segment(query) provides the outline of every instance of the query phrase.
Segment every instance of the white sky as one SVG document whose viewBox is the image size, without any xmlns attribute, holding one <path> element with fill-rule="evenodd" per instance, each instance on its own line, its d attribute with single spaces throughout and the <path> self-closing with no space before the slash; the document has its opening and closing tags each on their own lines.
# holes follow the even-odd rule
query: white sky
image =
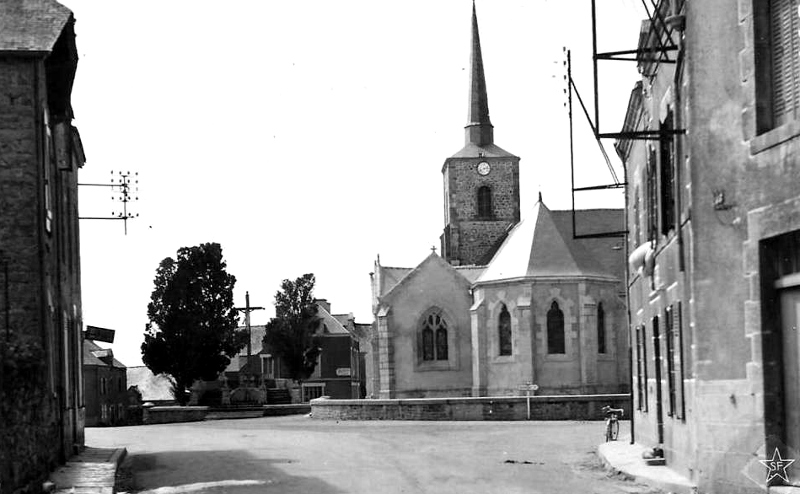
<svg viewBox="0 0 800 494">
<path fill-rule="evenodd" d="M 126 237 L 121 222 L 81 220 L 83 312 L 85 324 L 117 329 L 113 352 L 126 366 L 141 365 L 140 347 L 155 270 L 162 258 L 175 255 L 178 248 L 212 241 L 221 243 L 229 272 L 236 276 L 235 301 L 242 307 L 249 289 L 252 304 L 268 309 L 253 313 L 252 324 L 264 324 L 273 314 L 273 299 L 281 280 L 313 272 L 317 277 L 316 296 L 329 299 L 335 313 L 354 312 L 357 322 L 372 322 L 369 276 L 377 253 L 384 265 L 414 267 L 437 246 L 443 225 L 441 164 L 463 146 L 467 110 L 471 2 L 467 0 L 331 0 L 259 1 L 145 0 L 129 1 L 60 0 L 75 12 L 79 62 L 72 101 L 88 160 L 80 175 L 81 183 L 108 183 L 111 171 L 139 172 L 139 199 L 130 209 L 140 216 L 129 223 Z M 572 49 L 573 75 L 587 104 L 592 105 L 590 1 L 581 0 L 477 0 L 477 8 L 492 121 L 497 145 L 521 157 L 522 215 L 532 208 L 539 190 L 550 209 L 570 208 L 569 144 L 562 46 Z M 644 11 L 637 0 L 599 0 L 599 51 L 635 48 Z M 606 62 L 601 65 L 601 131 L 618 131 L 637 74 L 633 62 Z M 609 174 L 580 111 L 576 105 L 577 186 L 610 183 Z M 81 216 L 105 216 L 120 210 L 107 188 L 81 187 Z M 622 207 L 622 195 L 619 191 L 579 202 L 579 207 Z"/>
</svg>

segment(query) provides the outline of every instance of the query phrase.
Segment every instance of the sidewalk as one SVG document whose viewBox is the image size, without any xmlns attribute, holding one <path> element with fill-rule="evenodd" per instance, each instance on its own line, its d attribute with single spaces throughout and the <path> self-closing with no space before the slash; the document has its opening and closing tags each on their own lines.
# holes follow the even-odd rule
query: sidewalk
<svg viewBox="0 0 800 494">
<path fill-rule="evenodd" d="M 127 453 L 125 448 L 107 449 L 86 447 L 80 454 L 74 456 L 50 475 L 50 480 L 54 485 L 54 493 L 59 494 L 113 494 L 117 469 Z"/>
<path fill-rule="evenodd" d="M 678 494 L 697 494 L 697 487 L 687 479 L 666 466 L 648 466 L 642 458 L 642 453 L 647 449 L 639 444 L 630 444 L 630 437 L 621 437 L 619 441 L 606 442 L 598 446 L 598 455 L 609 468 L 625 474 L 633 478 L 638 482 L 650 485 L 666 492 Z"/>
</svg>

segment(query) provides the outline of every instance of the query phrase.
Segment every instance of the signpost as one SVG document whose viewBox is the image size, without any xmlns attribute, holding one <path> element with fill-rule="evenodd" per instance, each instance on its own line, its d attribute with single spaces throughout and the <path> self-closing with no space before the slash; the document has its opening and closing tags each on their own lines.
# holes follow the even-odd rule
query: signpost
<svg viewBox="0 0 800 494">
<path fill-rule="evenodd" d="M 530 401 L 531 393 L 538 390 L 538 385 L 534 384 L 529 381 L 525 383 L 518 386 L 518 390 L 526 392 L 527 412 L 527 420 L 531 420 L 531 403 Z"/>
<path fill-rule="evenodd" d="M 90 340 L 99 341 L 107 343 L 113 343 L 114 341 L 115 330 L 109 329 L 88 325 L 84 334 L 84 338 Z"/>
</svg>

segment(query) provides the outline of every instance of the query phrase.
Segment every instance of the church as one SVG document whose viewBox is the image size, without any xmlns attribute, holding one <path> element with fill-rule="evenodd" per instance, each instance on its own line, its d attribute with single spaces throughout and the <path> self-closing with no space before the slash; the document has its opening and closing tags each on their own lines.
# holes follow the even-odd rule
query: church
<svg viewBox="0 0 800 494">
<path fill-rule="evenodd" d="M 523 219 L 520 210 L 519 158 L 494 144 L 476 14 L 473 4 L 469 105 L 464 148 L 444 161 L 444 230 L 441 236 L 441 256 L 434 251 L 416 267 L 382 266 L 379 256 L 371 274 L 373 322 L 367 368 L 367 395 L 374 398 L 409 398 L 519 395 L 520 388 L 535 383 L 538 395 L 614 393 L 629 392 L 629 363 L 624 278 L 624 253 L 620 238 L 573 239 L 573 212 L 549 210 L 541 197 Z M 595 209 L 576 211 L 576 222 L 590 234 L 618 230 L 624 225 L 623 209 Z"/>
</svg>

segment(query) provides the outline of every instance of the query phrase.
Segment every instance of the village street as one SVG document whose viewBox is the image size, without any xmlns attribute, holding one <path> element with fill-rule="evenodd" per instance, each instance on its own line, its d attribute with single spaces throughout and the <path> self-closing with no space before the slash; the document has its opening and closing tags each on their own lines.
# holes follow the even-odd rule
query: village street
<svg viewBox="0 0 800 494">
<path fill-rule="evenodd" d="M 94 447 L 126 447 L 129 453 L 121 471 L 120 491 L 155 491 L 159 494 L 175 494 L 187 492 L 274 493 L 543 493 L 650 493 L 657 492 L 606 472 L 593 452 L 602 435 L 603 422 L 420 422 L 398 421 L 343 422 L 315 420 L 305 416 L 281 417 L 112 428 L 86 428 L 86 443 Z M 627 435 L 628 427 L 625 422 L 620 435 Z"/>
</svg>

